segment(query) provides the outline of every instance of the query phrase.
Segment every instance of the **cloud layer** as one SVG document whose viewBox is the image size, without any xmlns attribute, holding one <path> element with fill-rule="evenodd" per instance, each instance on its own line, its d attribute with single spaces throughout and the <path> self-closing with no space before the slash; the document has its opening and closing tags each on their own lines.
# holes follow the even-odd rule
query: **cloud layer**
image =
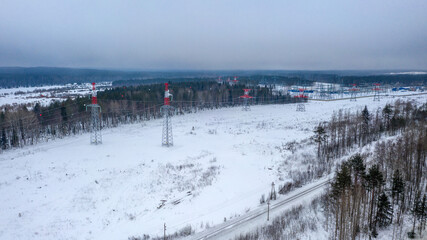
<svg viewBox="0 0 427 240">
<path fill-rule="evenodd" d="M 0 66 L 53 66 L 78 67 L 157 69 L 427 69 L 427 0 L 399 1 L 395 0 L 353 1 L 331 0 L 327 1 L 309 0 L 298 1 L 272 0 L 268 1 L 254 0 L 179 0 L 127 0 L 123 1 L 103 0 L 86 1 L 46 0 L 38 1 L 24 0 L 0 0 Z"/>
</svg>

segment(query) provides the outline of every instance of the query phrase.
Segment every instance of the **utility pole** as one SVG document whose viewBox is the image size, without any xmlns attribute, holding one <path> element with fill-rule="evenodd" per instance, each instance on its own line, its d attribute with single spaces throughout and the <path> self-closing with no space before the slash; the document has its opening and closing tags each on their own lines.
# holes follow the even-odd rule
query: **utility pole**
<svg viewBox="0 0 427 240">
<path fill-rule="evenodd" d="M 268 207 L 267 217 L 267 221 L 269 221 L 269 215 L 270 205 L 270 201 L 269 199 L 267 203 Z"/>
<path fill-rule="evenodd" d="M 276 200 L 276 196 L 275 185 L 273 181 L 272 183 L 272 187 L 270 195 L 270 200 Z"/>
<path fill-rule="evenodd" d="M 166 240 L 166 223 L 164 223 L 164 240 Z"/>
<path fill-rule="evenodd" d="M 91 144 L 97 145 L 102 143 L 101 128 L 101 124 L 100 117 L 101 107 L 98 105 L 97 100 L 97 93 L 95 87 L 95 83 L 92 83 L 92 103 L 86 106 L 86 112 L 88 107 L 91 108 L 91 129 L 90 127 L 91 133 L 91 138 L 90 140 Z"/>
</svg>

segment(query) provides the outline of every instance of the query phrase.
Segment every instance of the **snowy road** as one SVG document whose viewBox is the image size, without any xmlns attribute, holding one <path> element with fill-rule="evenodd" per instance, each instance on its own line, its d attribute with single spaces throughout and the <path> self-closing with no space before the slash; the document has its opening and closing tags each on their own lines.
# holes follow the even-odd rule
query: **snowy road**
<svg viewBox="0 0 427 240">
<path fill-rule="evenodd" d="M 236 236 L 244 233 L 260 224 L 267 222 L 267 209 L 265 203 L 263 206 L 239 217 L 189 237 L 185 240 L 197 240 L 220 239 L 232 239 Z M 271 204 L 270 213 L 270 219 L 278 215 L 285 210 L 291 208 L 292 206 L 300 204 L 304 199 L 311 199 L 315 195 L 323 191 L 329 183 L 329 179 L 324 178 L 313 183 L 307 185 L 288 194 L 286 197 L 276 201 Z"/>
</svg>

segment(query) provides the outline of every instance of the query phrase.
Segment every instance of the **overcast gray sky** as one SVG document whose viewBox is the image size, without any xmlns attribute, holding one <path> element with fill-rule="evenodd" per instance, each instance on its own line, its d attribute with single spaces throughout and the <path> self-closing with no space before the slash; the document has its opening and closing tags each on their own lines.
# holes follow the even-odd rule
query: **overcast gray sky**
<svg viewBox="0 0 427 240">
<path fill-rule="evenodd" d="M 166 69 L 302 69 L 319 70 L 366 69 L 427 69 L 427 0 L 359 0 L 355 1 L 337 0 L 140 0 L 0 0 L 0 66 L 51 66 L 105 68 Z"/>
</svg>

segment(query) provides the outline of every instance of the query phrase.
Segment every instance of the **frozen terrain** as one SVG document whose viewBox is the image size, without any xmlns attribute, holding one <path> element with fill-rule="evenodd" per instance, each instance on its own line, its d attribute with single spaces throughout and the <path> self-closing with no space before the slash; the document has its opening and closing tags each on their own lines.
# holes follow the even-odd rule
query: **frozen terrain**
<svg viewBox="0 0 427 240">
<path fill-rule="evenodd" d="M 173 117 L 174 146 L 170 148 L 160 147 L 162 119 L 105 130 L 103 134 L 103 145 L 90 146 L 88 134 L 67 138 L 3 153 L 0 157 L 0 239 L 126 239 L 130 236 L 139 236 L 146 234 L 153 236 L 163 234 L 163 224 L 167 223 L 167 232 L 171 233 L 190 224 L 197 231 L 233 218 L 259 206 L 259 197 L 270 190 L 272 181 L 277 185 L 290 181 L 289 171 L 296 171 L 305 167 L 301 159 L 284 162 L 285 158 L 291 155 L 291 151 L 283 151 L 282 145 L 294 140 L 300 141 L 310 137 L 315 126 L 320 122 L 329 120 L 334 111 L 344 108 L 359 110 L 366 105 L 372 111 L 399 97 L 388 97 L 374 103 L 371 98 L 362 98 L 355 102 L 347 100 L 323 102 L 318 101 L 306 103 L 306 112 L 295 112 L 295 104 L 281 105 L 253 106 L 250 111 L 245 112 L 235 107 Z M 401 99 L 413 99 L 419 102 L 427 102 L 426 94 Z M 315 152 L 312 147 L 307 152 Z"/>
<path fill-rule="evenodd" d="M 30 87 L 8 88 L 0 88 L 0 106 L 6 104 L 14 105 L 15 104 L 28 104 L 39 103 L 42 105 L 47 105 L 53 101 L 59 101 L 67 99 L 68 97 L 73 98 L 77 96 L 84 96 L 90 93 L 92 88 L 91 84 L 84 83 L 82 84 L 77 84 L 57 85 L 38 87 Z M 111 82 L 107 82 L 103 83 L 98 83 L 97 86 L 98 90 L 102 90 L 106 88 L 111 86 Z"/>
</svg>

